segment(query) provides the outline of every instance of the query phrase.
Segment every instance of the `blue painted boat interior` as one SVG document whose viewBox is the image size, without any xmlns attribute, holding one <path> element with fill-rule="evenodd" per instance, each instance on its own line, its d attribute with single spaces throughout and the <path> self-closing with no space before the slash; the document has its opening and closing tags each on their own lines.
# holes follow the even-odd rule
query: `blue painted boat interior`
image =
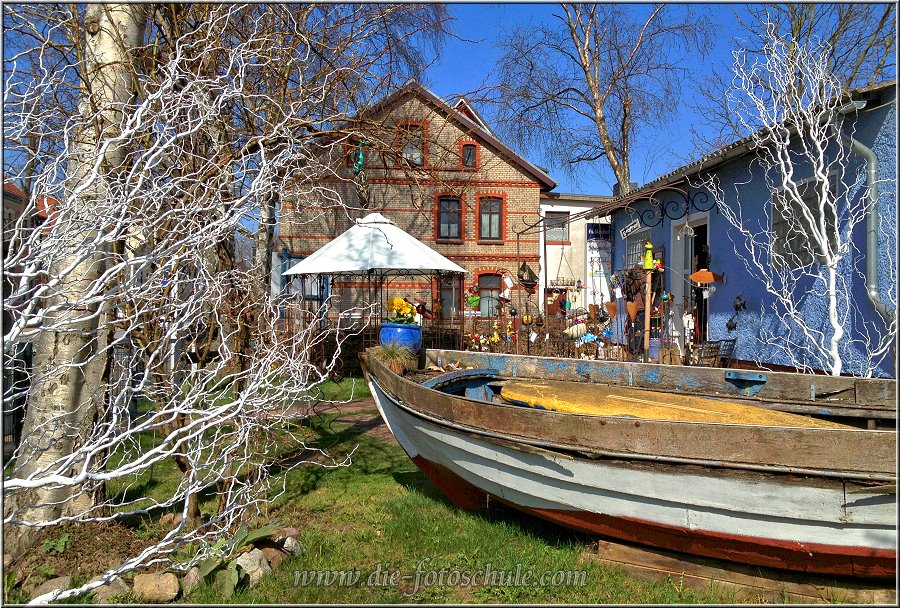
<svg viewBox="0 0 900 608">
<path fill-rule="evenodd" d="M 434 389 L 447 394 L 489 402 L 493 401 L 494 397 L 499 395 L 499 386 L 491 386 L 492 382 L 499 379 L 499 370 L 490 368 L 474 369 L 459 370 L 440 375 L 423 382 L 423 386 Z"/>
</svg>

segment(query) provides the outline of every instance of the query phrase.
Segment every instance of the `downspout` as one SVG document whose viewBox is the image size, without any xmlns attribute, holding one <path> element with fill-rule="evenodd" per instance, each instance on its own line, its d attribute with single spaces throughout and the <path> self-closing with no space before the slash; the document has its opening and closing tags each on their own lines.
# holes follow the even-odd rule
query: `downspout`
<svg viewBox="0 0 900 608">
<path fill-rule="evenodd" d="M 866 196 L 869 202 L 866 214 L 866 290 L 869 298 L 877 311 L 885 321 L 891 322 L 896 312 L 891 313 L 881 296 L 878 283 L 878 275 L 877 268 L 879 245 L 878 225 L 879 217 L 877 213 L 878 201 L 878 176 L 879 164 L 874 151 L 852 137 L 844 134 L 840 124 L 838 130 L 842 138 L 849 143 L 851 150 L 864 159 L 867 164 L 866 179 Z M 842 115 L 865 108 L 865 102 L 854 102 L 838 111 Z"/>
</svg>

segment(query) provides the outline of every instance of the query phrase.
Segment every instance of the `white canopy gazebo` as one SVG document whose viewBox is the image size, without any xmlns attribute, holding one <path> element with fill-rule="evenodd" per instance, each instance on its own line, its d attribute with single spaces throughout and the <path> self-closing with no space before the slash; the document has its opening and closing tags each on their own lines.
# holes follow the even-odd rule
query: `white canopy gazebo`
<svg viewBox="0 0 900 608">
<path fill-rule="evenodd" d="M 376 273 L 382 276 L 394 274 L 408 275 L 417 274 L 425 275 L 444 272 L 465 274 L 466 270 L 405 232 L 379 213 L 372 213 L 356 221 L 356 224 L 323 247 L 290 268 L 283 274 L 290 275 L 327 274 L 332 275 L 360 275 Z"/>
<path fill-rule="evenodd" d="M 310 275 L 324 275 L 347 278 L 358 277 L 364 285 L 369 303 L 377 305 L 374 315 L 380 319 L 382 315 L 385 283 L 394 277 L 457 275 L 465 274 L 466 270 L 416 239 L 379 213 L 372 213 L 358 220 L 353 226 L 321 248 L 284 272 L 285 276 Z"/>
</svg>

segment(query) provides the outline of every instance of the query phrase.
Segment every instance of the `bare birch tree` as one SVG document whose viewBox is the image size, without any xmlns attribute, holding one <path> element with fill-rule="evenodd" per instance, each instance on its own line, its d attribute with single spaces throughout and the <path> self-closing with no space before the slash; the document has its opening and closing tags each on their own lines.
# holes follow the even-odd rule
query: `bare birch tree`
<svg viewBox="0 0 900 608">
<path fill-rule="evenodd" d="M 736 8 L 735 14 L 739 29 L 731 39 L 750 55 L 761 55 L 771 35 L 777 36 L 790 50 L 810 47 L 823 41 L 823 60 L 829 71 L 839 82 L 844 91 L 872 84 L 896 75 L 896 5 L 892 3 L 881 4 L 865 3 L 769 3 Z M 731 65 L 718 66 L 700 81 L 701 102 L 694 107 L 704 129 L 692 129 L 695 151 L 701 156 L 747 135 L 728 108 L 727 93 L 731 84 Z M 804 90 L 804 83 L 797 82 L 797 90 Z"/>
<path fill-rule="evenodd" d="M 34 600 L 47 602 L 81 594 L 128 570 L 171 561 L 173 552 L 193 542 L 199 550 L 181 569 L 229 546 L 214 542 L 256 516 L 279 492 L 269 488 L 268 467 L 289 446 L 316 451 L 286 429 L 282 421 L 305 416 L 310 388 L 326 379 L 336 360 L 314 361 L 312 355 L 323 335 L 312 330 L 290 336 L 279 330 L 278 303 L 268 289 L 275 202 L 282 200 L 330 199 L 343 206 L 340 196 L 323 184 L 339 179 L 333 168 L 342 156 L 340 125 L 361 105 L 422 71 L 422 43 L 437 43 L 445 13 L 440 7 L 421 5 L 108 5 L 20 5 L 4 7 L 5 69 L 5 176 L 28 186 L 30 204 L 16 226 L 3 269 L 15 286 L 4 306 L 15 321 L 4 332 L 4 350 L 27 341 L 35 344 L 36 356 L 27 394 L 5 391 L 5 404 L 25 400 L 26 416 L 21 443 L 3 481 L 5 550 L 20 554 L 37 541 L 35 531 L 67 522 L 97 522 L 177 508 L 184 517 L 156 542 L 104 574 L 105 579 Z M 130 491 L 147 468 L 171 458 L 183 475 L 177 490 L 160 500 Z M 199 493 L 212 488 L 219 498 L 215 512 L 200 514 Z M 134 396 L 141 395 L 153 406 L 145 415 L 129 414 Z M 31 223 L 44 210 L 44 224 Z"/>
<path fill-rule="evenodd" d="M 495 93 L 499 107 L 498 128 L 515 145 L 538 148 L 550 162 L 574 175 L 581 168 L 601 161 L 610 168 L 623 193 L 630 189 L 632 143 L 648 128 L 658 124 L 678 105 L 681 82 L 689 78 L 690 58 L 706 54 L 712 34 L 694 9 L 681 7 L 682 14 L 676 18 L 674 7 L 659 5 L 645 7 L 597 3 L 562 3 L 557 25 L 514 29 L 501 44 L 504 52 L 498 64 L 500 82 Z"/>
<path fill-rule="evenodd" d="M 749 274 L 758 279 L 773 303 L 763 306 L 759 340 L 782 354 L 791 365 L 806 371 L 825 370 L 836 376 L 845 373 L 870 377 L 890 353 L 896 337 L 896 294 L 892 291 L 887 307 L 895 312 L 883 319 L 865 317 L 853 289 L 865 284 L 860 258 L 881 255 L 879 251 L 860 251 L 852 233 L 875 209 L 876 201 L 866 187 L 865 164 L 854 162 L 852 148 L 855 118 L 842 80 L 830 71 L 828 44 L 809 45 L 782 38 L 772 23 L 762 53 L 735 52 L 734 75 L 727 97 L 729 109 L 740 128 L 748 133 L 755 161 L 751 179 L 764 179 L 772 200 L 758 215 L 759 204 L 748 206 L 741 193 L 745 183 L 738 183 L 728 194 L 715 176 L 704 184 L 713 194 L 723 217 L 732 225 L 735 250 Z M 896 259 L 890 256 L 888 276 L 896 276 Z M 893 227 L 881 221 L 882 243 Z"/>
</svg>

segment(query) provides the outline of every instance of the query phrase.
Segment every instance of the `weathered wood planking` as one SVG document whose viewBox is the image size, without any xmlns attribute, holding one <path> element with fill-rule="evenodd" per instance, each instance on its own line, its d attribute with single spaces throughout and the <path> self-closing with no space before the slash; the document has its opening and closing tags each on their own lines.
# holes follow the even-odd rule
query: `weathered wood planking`
<svg viewBox="0 0 900 608">
<path fill-rule="evenodd" d="M 765 406 L 767 402 L 777 403 L 799 412 L 887 419 L 896 419 L 896 379 L 866 379 L 772 372 L 765 372 L 766 382 L 757 382 L 725 379 L 725 371 L 741 372 L 745 370 L 621 362 L 550 358 L 477 352 L 433 350 L 428 352 L 429 361 L 435 363 L 461 362 L 463 366 L 497 368 L 503 376 L 525 378 L 540 378 L 615 384 L 660 391 L 685 392 L 697 395 L 745 400 Z"/>
<path fill-rule="evenodd" d="M 544 411 L 487 402 L 490 392 L 472 399 L 453 394 L 470 386 L 451 383 L 443 395 L 395 374 L 365 354 L 362 364 L 378 407 L 401 446 L 438 487 L 456 502 L 463 495 L 465 504 L 487 504 L 487 496 L 556 523 L 606 538 L 717 559 L 808 573 L 893 579 L 896 574 L 896 456 L 883 447 L 895 445 L 894 432 L 836 428 L 821 429 L 664 421 Z M 861 441 L 873 444 L 859 449 Z"/>
<path fill-rule="evenodd" d="M 415 404 L 416 410 L 471 429 L 484 429 L 515 439 L 533 440 L 576 451 L 627 456 L 643 456 L 657 460 L 678 459 L 716 466 L 735 466 L 748 468 L 775 467 L 800 473 L 810 472 L 861 477 L 874 480 L 896 480 L 896 434 L 891 431 L 872 431 L 860 429 L 819 429 L 675 422 L 578 415 L 494 404 L 486 408 L 484 403 L 435 392 L 385 370 L 377 375 L 385 388 L 408 404 Z M 367 357 L 368 364 L 374 368 L 384 368 L 373 357 Z"/>
<path fill-rule="evenodd" d="M 807 603 L 832 603 L 851 602 L 897 605 L 896 589 L 877 584 L 867 584 L 812 575 L 801 575 L 783 571 L 716 560 L 661 550 L 599 540 L 595 546 L 582 552 L 580 559 L 622 568 L 633 575 L 650 580 L 670 577 L 674 584 L 701 591 L 717 588 L 735 590 L 738 601 L 783 603 L 785 601 Z"/>
</svg>

